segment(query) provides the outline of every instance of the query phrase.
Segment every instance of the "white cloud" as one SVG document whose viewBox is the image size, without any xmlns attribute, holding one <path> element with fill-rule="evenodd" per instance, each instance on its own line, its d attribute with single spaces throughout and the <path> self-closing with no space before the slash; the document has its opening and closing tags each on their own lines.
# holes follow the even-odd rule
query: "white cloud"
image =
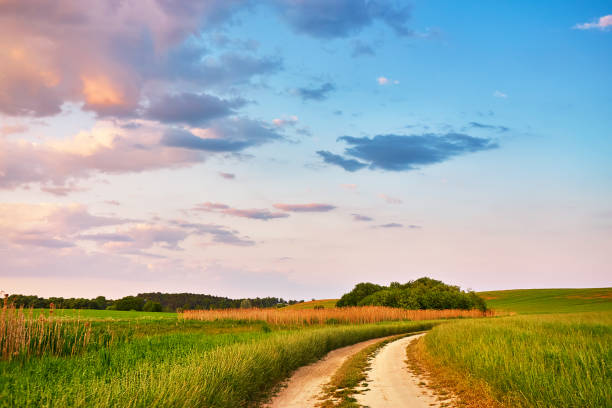
<svg viewBox="0 0 612 408">
<path fill-rule="evenodd" d="M 377 80 L 378 84 L 383 86 L 386 85 L 392 84 L 394 85 L 398 85 L 400 82 L 397 80 L 393 80 L 389 78 L 382 76 L 381 76 L 377 78 Z"/>
<path fill-rule="evenodd" d="M 600 17 L 596 22 L 577 24 L 572 28 L 576 29 L 585 30 L 594 29 L 607 30 L 612 28 L 612 14 Z"/>
<path fill-rule="evenodd" d="M 502 92 L 498 90 L 496 90 L 493 94 L 494 97 L 506 99 L 508 96 L 507 94 Z"/>
</svg>

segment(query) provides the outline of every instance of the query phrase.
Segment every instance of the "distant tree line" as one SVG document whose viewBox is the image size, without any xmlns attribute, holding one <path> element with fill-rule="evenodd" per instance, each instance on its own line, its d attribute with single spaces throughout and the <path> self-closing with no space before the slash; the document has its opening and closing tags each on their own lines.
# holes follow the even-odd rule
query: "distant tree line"
<svg viewBox="0 0 612 408">
<path fill-rule="evenodd" d="M 275 297 L 231 299 L 231 298 L 200 294 L 186 293 L 175 293 L 171 294 L 157 292 L 153 293 L 141 293 L 136 296 L 160 303 L 164 308 L 172 310 L 191 310 L 196 309 L 200 310 L 238 308 L 247 308 L 251 307 L 266 308 L 280 307 L 297 303 L 300 303 L 295 300 L 291 300 L 287 301 L 282 298 Z"/>
<path fill-rule="evenodd" d="M 402 284 L 393 281 L 388 287 L 371 283 L 358 283 L 352 291 L 344 294 L 337 303 L 337 307 L 375 305 L 411 309 L 462 309 L 466 310 L 475 309 L 486 310 L 486 302 L 473 291 L 463 291 L 457 286 L 448 285 L 438 280 L 425 277 Z"/>
<path fill-rule="evenodd" d="M 44 298 L 32 295 L 13 294 L 8 297 L 8 302 L 13 304 L 17 307 L 50 308 L 51 304 L 57 309 L 96 309 L 148 311 L 155 312 L 164 311 L 173 312 L 178 310 L 199 309 L 217 309 L 257 307 L 262 308 L 280 307 L 299 302 L 295 300 L 284 301 L 284 299 L 275 297 L 234 299 L 209 295 L 185 293 L 169 294 L 156 292 L 154 293 L 142 293 L 135 296 L 127 296 L 116 300 L 106 299 L 103 295 L 92 299 L 82 298 L 70 298 L 56 297 Z"/>
</svg>

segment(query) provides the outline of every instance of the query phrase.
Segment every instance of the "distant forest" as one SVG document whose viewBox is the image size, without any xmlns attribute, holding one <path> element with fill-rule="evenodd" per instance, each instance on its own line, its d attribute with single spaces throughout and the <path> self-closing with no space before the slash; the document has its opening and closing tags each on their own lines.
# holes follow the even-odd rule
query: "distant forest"
<svg viewBox="0 0 612 408">
<path fill-rule="evenodd" d="M 129 296 L 116 300 L 106 299 L 103 295 L 92 299 L 82 298 L 70 298 L 56 297 L 44 298 L 32 295 L 13 294 L 8 297 L 8 302 L 13 304 L 17 307 L 49 308 L 52 304 L 57 309 L 79 309 L 155 311 L 161 311 L 174 312 L 178 310 L 197 309 L 219 309 L 256 307 L 263 308 L 281 307 L 302 302 L 294 300 L 287 301 L 282 298 L 271 297 L 234 299 L 204 294 L 180 293 L 171 294 L 156 292 L 152 293 L 141 293 L 136 296 Z"/>
</svg>

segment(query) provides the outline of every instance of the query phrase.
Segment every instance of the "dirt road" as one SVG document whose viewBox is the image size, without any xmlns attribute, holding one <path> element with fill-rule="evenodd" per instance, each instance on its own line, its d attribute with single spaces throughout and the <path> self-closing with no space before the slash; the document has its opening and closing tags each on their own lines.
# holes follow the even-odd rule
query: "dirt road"
<svg viewBox="0 0 612 408">
<path fill-rule="evenodd" d="M 419 385 L 423 380 L 409 373 L 406 363 L 406 349 L 409 343 L 425 334 L 420 334 L 413 336 L 406 337 L 388 344 L 381 349 L 375 357 L 367 376 L 368 388 L 355 396 L 360 405 L 372 408 L 425 408 L 440 407 L 441 403 L 432 393 Z"/>
<path fill-rule="evenodd" d="M 310 408 L 315 406 L 322 391 L 322 387 L 328 382 L 330 378 L 344 362 L 349 357 L 370 345 L 386 338 L 376 338 L 331 351 L 322 359 L 310 365 L 298 369 L 292 376 L 285 387 L 264 407 L 269 408 Z"/>
</svg>

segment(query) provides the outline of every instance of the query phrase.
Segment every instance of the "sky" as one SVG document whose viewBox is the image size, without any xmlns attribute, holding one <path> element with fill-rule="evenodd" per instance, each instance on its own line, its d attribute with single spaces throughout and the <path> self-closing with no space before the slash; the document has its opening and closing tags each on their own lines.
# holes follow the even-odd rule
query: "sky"
<svg viewBox="0 0 612 408">
<path fill-rule="evenodd" d="M 0 289 L 6 292 L 49 296 L 114 298 L 149 291 L 205 293 L 233 297 L 336 298 L 362 280 L 384 284 L 427 276 L 473 290 L 525 288 L 612 286 L 612 8 L 609 1 L 556 1 L 224 0 L 193 2 L 166 0 L 113 0 L 94 2 L 71 0 L 0 0 Z"/>
</svg>

